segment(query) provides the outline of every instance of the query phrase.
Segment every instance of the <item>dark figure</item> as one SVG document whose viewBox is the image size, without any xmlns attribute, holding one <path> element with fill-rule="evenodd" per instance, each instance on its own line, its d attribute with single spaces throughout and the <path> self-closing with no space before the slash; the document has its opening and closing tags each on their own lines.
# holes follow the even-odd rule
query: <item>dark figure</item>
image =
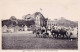
<svg viewBox="0 0 80 52">
<path fill-rule="evenodd" d="M 45 38 L 49 37 L 49 33 L 44 33 L 43 36 Z"/>
<path fill-rule="evenodd" d="M 33 32 L 33 34 L 36 33 L 36 29 L 34 29 Z"/>
<path fill-rule="evenodd" d="M 59 32 L 59 30 L 57 30 L 53 29 L 51 32 L 51 34 L 53 37 L 58 38 Z M 56 36 L 57 36 L 58 37 L 56 37 Z"/>
<path fill-rule="evenodd" d="M 67 31 L 63 29 L 57 29 L 59 30 L 53 29 L 51 32 L 51 34 L 53 37 L 58 38 L 60 36 L 64 36 L 62 37 L 63 39 L 65 35 L 68 39 L 67 33 L 66 35 Z"/>
<path fill-rule="evenodd" d="M 38 37 L 40 33 L 40 32 L 39 28 L 37 31 L 36 29 L 36 37 Z"/>
<path fill-rule="evenodd" d="M 46 31 L 44 30 L 43 28 L 41 31 L 41 34 L 44 34 L 42 33 Z"/>
<path fill-rule="evenodd" d="M 65 35 L 67 38 L 69 37 L 66 35 L 67 31 L 63 29 L 62 28 L 59 32 L 59 34 L 63 36 L 63 39 Z"/>
</svg>

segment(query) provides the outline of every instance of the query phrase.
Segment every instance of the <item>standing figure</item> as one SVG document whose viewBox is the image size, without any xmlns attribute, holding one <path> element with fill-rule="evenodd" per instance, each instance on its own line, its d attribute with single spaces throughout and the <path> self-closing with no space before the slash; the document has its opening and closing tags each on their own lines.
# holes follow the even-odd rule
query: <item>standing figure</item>
<svg viewBox="0 0 80 52">
<path fill-rule="evenodd" d="M 41 29 L 41 33 L 42 35 L 45 31 L 45 27 L 42 27 Z"/>
<path fill-rule="evenodd" d="M 42 30 L 39 29 L 37 30 L 36 31 L 36 37 L 40 37 L 40 31 Z"/>
</svg>

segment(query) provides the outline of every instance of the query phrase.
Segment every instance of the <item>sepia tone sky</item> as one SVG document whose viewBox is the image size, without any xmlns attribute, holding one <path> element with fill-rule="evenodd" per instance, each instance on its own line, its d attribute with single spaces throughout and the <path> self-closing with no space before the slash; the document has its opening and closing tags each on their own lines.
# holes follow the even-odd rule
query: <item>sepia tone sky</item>
<svg viewBox="0 0 80 52">
<path fill-rule="evenodd" d="M 3 19 L 8 19 L 12 16 L 14 16 L 18 19 L 22 19 L 22 16 L 29 14 L 32 14 L 36 12 L 41 12 L 46 18 L 53 19 L 63 17 L 70 20 L 78 21 L 80 17 L 80 1 L 78 0 L 0 0 L 0 18 Z M 40 9 L 41 7 L 42 11 Z"/>
</svg>

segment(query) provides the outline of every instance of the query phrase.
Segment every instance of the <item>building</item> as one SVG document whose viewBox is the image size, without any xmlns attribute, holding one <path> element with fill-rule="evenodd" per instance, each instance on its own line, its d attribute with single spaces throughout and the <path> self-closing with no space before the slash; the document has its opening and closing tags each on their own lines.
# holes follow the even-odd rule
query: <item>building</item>
<svg viewBox="0 0 80 52">
<path fill-rule="evenodd" d="M 48 28 L 52 28 L 52 26 L 57 26 L 58 24 L 57 25 L 57 20 L 52 20 L 48 19 L 47 22 L 47 26 Z"/>
<path fill-rule="evenodd" d="M 35 25 L 35 27 L 40 27 L 45 26 L 45 17 L 39 12 L 35 12 L 35 13 L 31 15 L 32 14 L 29 14 L 25 16 L 24 15 L 24 20 L 29 21 L 30 20 L 34 20 L 35 24 L 33 26 Z"/>
<path fill-rule="evenodd" d="M 5 24 L 2 28 L 2 31 L 3 33 L 8 31 L 6 30 L 8 29 L 6 25 Z"/>
<path fill-rule="evenodd" d="M 45 26 L 45 19 L 43 15 L 39 12 L 37 12 L 32 15 L 34 19 L 35 23 L 36 28 L 37 27 L 40 27 Z"/>
</svg>

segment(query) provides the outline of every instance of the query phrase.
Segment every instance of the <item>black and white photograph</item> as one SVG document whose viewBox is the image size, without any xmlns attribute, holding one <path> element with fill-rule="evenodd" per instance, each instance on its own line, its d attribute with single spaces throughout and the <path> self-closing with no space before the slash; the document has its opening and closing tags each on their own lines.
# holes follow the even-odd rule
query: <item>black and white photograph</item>
<svg viewBox="0 0 80 52">
<path fill-rule="evenodd" d="M 0 0 L 1 2 L 2 7 L 1 9 L 3 10 L 0 10 L 2 13 L 0 13 L 1 15 L 1 29 L 2 37 L 1 35 L 2 41 L 2 50 L 46 50 L 44 49 L 49 50 L 78 50 L 78 22 L 80 15 L 79 8 L 80 10 L 79 6 L 80 4 L 78 0 L 51 0 L 52 1 L 46 0 L 41 1 L 35 0 L 8 0 L 9 1 L 5 0 Z"/>
</svg>

